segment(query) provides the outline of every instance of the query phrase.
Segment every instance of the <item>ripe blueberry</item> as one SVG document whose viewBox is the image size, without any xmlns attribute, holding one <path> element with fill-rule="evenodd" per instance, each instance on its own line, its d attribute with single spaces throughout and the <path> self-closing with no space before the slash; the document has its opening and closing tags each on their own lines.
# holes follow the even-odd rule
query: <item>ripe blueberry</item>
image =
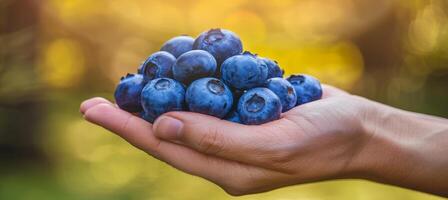
<svg viewBox="0 0 448 200">
<path fill-rule="evenodd" d="M 240 38 L 234 33 L 228 30 L 217 28 L 219 29 L 211 29 L 208 31 L 201 33 L 195 41 L 194 40 L 193 49 L 201 49 L 207 51 L 212 54 L 215 58 L 219 66 L 225 60 L 230 57 L 242 53 L 242 44 Z"/>
<path fill-rule="evenodd" d="M 156 120 L 151 116 L 149 115 L 144 111 L 141 111 L 140 113 L 140 117 L 146 121 L 152 123 Z"/>
<path fill-rule="evenodd" d="M 230 121 L 236 123 L 240 123 L 240 124 L 242 123 L 240 117 L 239 118 L 239 113 L 235 110 L 231 110 L 233 111 L 230 111 L 228 115 L 225 118 L 225 120 Z"/>
<path fill-rule="evenodd" d="M 266 88 L 262 88 L 258 88 L 250 89 L 242 95 L 239 101 L 237 110 L 239 114 L 241 121 L 245 124 L 252 125 L 256 125 L 279 119 L 281 114 L 282 108 L 281 102 L 278 96 L 270 90 Z"/>
<path fill-rule="evenodd" d="M 212 76 L 214 75 L 217 67 L 216 61 L 213 56 L 209 53 L 205 51 L 201 50 L 193 50 L 183 54 L 178 58 L 173 66 L 173 75 L 175 79 L 187 85 L 193 81 L 200 78 Z"/>
<path fill-rule="evenodd" d="M 151 80 L 157 78 L 171 78 L 172 76 L 172 67 L 176 60 L 174 56 L 167 52 L 163 51 L 159 51 L 149 56 L 144 63 L 140 66 L 139 70 L 138 70 L 140 74 L 142 74 Z"/>
<path fill-rule="evenodd" d="M 142 75 L 138 74 L 128 74 L 124 77 L 122 77 L 120 82 L 116 88 L 114 95 L 117 104 L 120 108 L 129 112 L 138 112 L 142 110 L 140 99 L 140 94 L 145 85 L 146 85 L 147 81 Z"/>
<path fill-rule="evenodd" d="M 192 50 L 194 41 L 195 39 L 189 36 L 186 36 L 182 35 L 184 36 L 179 36 L 172 38 L 163 44 L 163 45 L 160 50 L 161 51 L 165 51 L 170 53 L 177 58 L 178 57 L 182 54 L 188 51 Z"/>
<path fill-rule="evenodd" d="M 191 83 L 186 92 L 186 102 L 190 111 L 199 113 L 206 114 L 220 118 L 222 118 L 229 112 L 232 107 L 233 101 L 233 97 L 231 92 L 229 88 L 222 82 L 218 79 L 214 78 L 201 78 Z"/>
<path fill-rule="evenodd" d="M 244 52 L 243 54 L 230 57 L 222 64 L 221 69 L 221 77 L 226 84 L 234 88 L 241 89 L 249 89 L 255 87 L 262 86 L 266 82 L 268 74 L 268 70 L 267 65 L 262 64 L 257 58 L 257 57 L 249 52 Z"/>
<path fill-rule="evenodd" d="M 159 78 L 150 81 L 143 89 L 141 95 L 141 100 L 142 106 L 146 114 L 145 118 L 151 121 L 155 119 L 164 113 L 171 111 L 180 111 L 184 110 L 185 105 L 184 101 L 185 95 L 185 90 L 182 84 L 173 79 L 167 78 Z"/>
<path fill-rule="evenodd" d="M 292 75 L 286 79 L 293 85 L 297 95 L 297 105 L 299 105 L 313 101 L 320 99 L 322 96 L 322 90 L 320 82 L 315 78 L 311 76 L 307 75 Z"/>
<path fill-rule="evenodd" d="M 262 57 L 258 57 L 259 60 L 267 66 L 268 70 L 268 79 L 270 78 L 279 77 L 283 77 L 284 72 L 279 66 L 277 62 L 269 59 L 267 58 Z"/>
<path fill-rule="evenodd" d="M 283 78 L 275 77 L 276 78 L 271 78 L 267 80 L 266 85 L 266 87 L 275 93 L 279 98 L 281 102 L 282 106 L 282 112 L 285 112 L 289 110 L 294 107 L 295 107 L 297 100 L 297 96 L 295 91 L 291 83 L 284 79 Z"/>
</svg>

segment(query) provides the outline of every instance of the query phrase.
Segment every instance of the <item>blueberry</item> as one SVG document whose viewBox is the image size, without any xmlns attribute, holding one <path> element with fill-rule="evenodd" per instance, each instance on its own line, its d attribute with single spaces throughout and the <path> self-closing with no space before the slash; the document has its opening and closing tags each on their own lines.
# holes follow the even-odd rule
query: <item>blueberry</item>
<svg viewBox="0 0 448 200">
<path fill-rule="evenodd" d="M 152 123 L 156 120 L 155 119 L 144 111 L 141 111 L 140 113 L 140 117 L 146 121 Z"/>
<path fill-rule="evenodd" d="M 320 99 L 322 96 L 322 90 L 320 82 L 315 78 L 311 76 L 307 75 L 292 75 L 286 79 L 293 85 L 297 95 L 297 105 L 299 105 L 313 101 Z"/>
<path fill-rule="evenodd" d="M 262 57 L 258 57 L 258 59 L 266 65 L 268 69 L 268 78 L 281 77 L 283 77 L 284 72 L 279 66 L 277 62 L 269 59 L 267 58 Z"/>
<path fill-rule="evenodd" d="M 142 110 L 140 99 L 140 94 L 145 85 L 146 85 L 147 81 L 142 75 L 138 74 L 128 74 L 124 77 L 122 77 L 120 82 L 116 88 L 114 95 L 117 104 L 120 108 L 129 112 L 138 112 Z"/>
<path fill-rule="evenodd" d="M 238 112 L 235 110 L 234 110 L 230 112 L 229 113 L 225 118 L 225 120 L 230 121 L 236 123 L 240 123 L 240 124 L 242 123 Z"/>
<path fill-rule="evenodd" d="M 281 102 L 278 96 L 270 90 L 266 88 L 259 87 L 249 90 L 242 95 L 238 103 L 238 111 L 241 121 L 245 124 L 252 125 L 256 125 L 279 119 L 281 114 L 282 108 Z"/>
<path fill-rule="evenodd" d="M 174 56 L 167 52 L 163 51 L 158 51 L 149 56 L 145 61 L 139 68 L 138 73 L 142 74 L 151 80 L 153 79 L 160 78 L 172 78 L 172 67 L 176 60 Z"/>
<path fill-rule="evenodd" d="M 295 91 L 291 83 L 284 79 L 283 78 L 275 77 L 276 78 L 271 78 L 267 80 L 266 87 L 275 93 L 279 98 L 281 102 L 282 106 L 282 112 L 285 112 L 289 110 L 294 107 L 295 107 L 297 100 L 297 96 Z"/>
<path fill-rule="evenodd" d="M 201 33 L 195 41 L 194 40 L 193 49 L 201 49 L 207 51 L 212 54 L 215 58 L 218 64 L 218 66 L 228 58 L 235 55 L 242 53 L 242 43 L 239 37 L 234 33 L 228 30 L 217 28 L 219 29 L 211 29 L 208 31 Z"/>
<path fill-rule="evenodd" d="M 173 66 L 173 75 L 175 79 L 187 85 L 193 81 L 200 78 L 212 76 L 214 75 L 217 67 L 216 61 L 213 56 L 209 53 L 205 51 L 201 50 L 193 50 L 183 54 L 178 58 Z"/>
<path fill-rule="evenodd" d="M 237 103 L 239 100 L 239 99 L 245 91 L 243 90 L 236 89 L 232 89 L 233 98 L 233 102 L 235 102 L 233 107 L 235 108 L 237 107 Z"/>
<path fill-rule="evenodd" d="M 262 86 L 266 82 L 268 74 L 267 66 L 257 59 L 256 55 L 254 55 L 249 52 L 244 52 L 243 54 L 230 57 L 222 64 L 221 69 L 221 77 L 226 84 L 234 88 L 239 89 L 249 89 L 255 87 Z"/>
<path fill-rule="evenodd" d="M 182 84 L 173 79 L 167 78 L 156 78 L 158 79 L 151 80 L 144 88 L 141 94 L 141 100 L 142 106 L 146 114 L 145 118 L 151 121 L 155 119 L 164 113 L 171 111 L 180 111 L 184 110 L 185 104 L 184 100 L 185 96 L 185 90 Z"/>
<path fill-rule="evenodd" d="M 193 44 L 195 39 L 189 36 L 186 36 L 182 35 L 184 36 L 179 36 L 172 38 L 163 44 L 163 45 L 160 50 L 163 51 L 169 52 L 170 53 L 177 58 L 178 57 L 182 54 L 193 49 Z"/>
<path fill-rule="evenodd" d="M 218 79 L 214 78 L 201 78 L 191 83 L 186 92 L 185 96 L 188 107 L 190 111 L 199 113 L 206 114 L 220 118 L 222 118 L 229 112 L 232 107 L 233 102 L 233 98 L 232 94 L 230 90 L 223 82 Z"/>
</svg>

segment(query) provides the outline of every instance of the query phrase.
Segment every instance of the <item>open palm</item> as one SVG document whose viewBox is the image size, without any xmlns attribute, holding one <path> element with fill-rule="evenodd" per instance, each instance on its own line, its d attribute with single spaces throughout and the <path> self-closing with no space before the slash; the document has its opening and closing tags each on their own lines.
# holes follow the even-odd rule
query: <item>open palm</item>
<svg viewBox="0 0 448 200">
<path fill-rule="evenodd" d="M 184 172 L 208 179 L 221 187 L 231 195 L 242 195 L 270 190 L 288 185 L 331 179 L 356 176 L 357 168 L 356 157 L 363 149 L 370 136 L 364 134 L 361 120 L 365 117 L 362 98 L 350 95 L 345 92 L 330 86 L 324 86 L 324 97 L 320 100 L 299 106 L 283 114 L 281 119 L 261 125 L 243 125 L 230 122 L 213 117 L 196 113 L 186 112 L 171 112 L 159 117 L 153 125 L 129 113 L 118 108 L 110 102 L 100 97 L 90 99 L 82 103 L 81 110 L 87 120 L 112 131 L 136 147 Z"/>
</svg>

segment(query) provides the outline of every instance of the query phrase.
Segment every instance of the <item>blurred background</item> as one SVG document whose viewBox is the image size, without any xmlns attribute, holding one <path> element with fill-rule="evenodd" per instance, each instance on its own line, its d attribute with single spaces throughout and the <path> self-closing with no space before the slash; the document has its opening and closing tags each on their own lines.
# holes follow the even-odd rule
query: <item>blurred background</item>
<svg viewBox="0 0 448 200">
<path fill-rule="evenodd" d="M 203 31 L 218 27 L 229 29 L 240 35 L 245 49 L 276 60 L 288 73 L 306 73 L 314 75 L 324 82 L 335 85 L 356 94 L 407 110 L 448 117 L 448 0 L 268 0 L 264 1 L 238 0 L 217 1 L 207 0 L 0 0 L 0 199 L 11 200 L 93 199 L 97 200 L 196 199 L 276 199 L 280 200 L 299 199 L 313 200 L 328 199 L 423 199 L 434 200 L 442 198 L 399 188 L 358 180 L 333 181 L 290 187 L 262 194 L 235 198 L 229 196 L 216 186 L 204 180 L 179 172 L 139 151 L 109 132 L 84 121 L 78 110 L 81 101 L 92 96 L 101 96 L 111 99 L 115 86 L 121 76 L 128 72 L 135 72 L 141 62 L 170 38 L 182 34 L 196 36 Z"/>
</svg>

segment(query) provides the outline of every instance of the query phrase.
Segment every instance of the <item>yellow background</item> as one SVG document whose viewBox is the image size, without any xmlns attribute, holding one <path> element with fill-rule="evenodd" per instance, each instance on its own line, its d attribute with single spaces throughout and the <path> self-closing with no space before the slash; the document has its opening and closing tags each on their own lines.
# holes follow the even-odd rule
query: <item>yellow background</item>
<svg viewBox="0 0 448 200">
<path fill-rule="evenodd" d="M 0 168 L 0 199 L 127 199 L 131 200 L 198 199 L 255 199 L 290 200 L 294 199 L 313 200 L 333 199 L 348 200 L 404 199 L 409 200 L 435 200 L 443 198 L 412 191 L 365 181 L 353 180 L 333 181 L 289 187 L 266 193 L 241 197 L 231 197 L 210 182 L 180 172 L 136 149 L 109 132 L 84 121 L 78 111 L 79 104 L 83 99 L 94 96 L 103 96 L 110 99 L 119 78 L 129 72 L 135 72 L 140 63 L 149 55 L 159 49 L 163 42 L 177 35 L 186 34 L 194 37 L 206 30 L 219 27 L 232 30 L 242 38 L 244 49 L 278 61 L 288 74 L 307 73 L 317 77 L 324 82 L 379 101 L 407 109 L 448 117 L 447 95 L 442 88 L 448 73 L 448 12 L 446 0 L 296 0 L 268 0 L 264 1 L 236 0 L 217 1 L 209 0 L 63 0 L 22 1 L 2 0 L 0 4 L 0 24 L 6 31 L 0 31 L 1 51 L 0 71 L 1 135 L 8 160 L 2 161 Z M 24 101 L 35 105 L 29 109 L 19 109 Z M 29 120 L 19 120 L 29 115 L 35 116 Z M 17 16 L 32 15 L 24 20 Z"/>
</svg>

